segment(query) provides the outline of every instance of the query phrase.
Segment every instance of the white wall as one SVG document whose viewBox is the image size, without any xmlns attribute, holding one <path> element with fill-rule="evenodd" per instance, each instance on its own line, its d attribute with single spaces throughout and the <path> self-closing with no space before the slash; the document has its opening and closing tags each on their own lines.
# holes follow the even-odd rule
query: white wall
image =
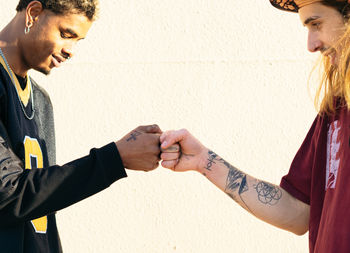
<svg viewBox="0 0 350 253">
<path fill-rule="evenodd" d="M 124 1 L 101 0 L 101 14 L 88 36 L 76 50 L 76 57 L 60 69 L 55 70 L 47 77 L 33 72 L 32 76 L 50 93 L 55 109 L 58 163 L 62 164 L 86 154 L 93 147 L 98 147 L 122 137 L 138 125 L 158 123 L 163 130 L 187 128 L 205 144 L 233 164 L 251 175 L 278 184 L 282 176 L 287 173 L 292 160 L 316 114 L 312 101 L 308 94 L 307 81 L 311 68 L 317 58 L 306 51 L 306 33 L 296 14 L 285 13 L 271 7 L 268 1 L 206 0 L 172 0 Z M 289 253 L 308 252 L 308 235 L 299 237 L 261 222 L 242 209 L 201 175 L 193 172 L 179 174 L 160 168 L 152 172 L 146 173 L 128 171 L 129 178 L 120 180 L 103 192 L 58 213 L 59 228 L 65 253 L 101 252 L 106 253 L 159 253 L 278 252 Z M 15 13 L 16 0 L 2 4 L 1 26 L 5 25 Z"/>
</svg>

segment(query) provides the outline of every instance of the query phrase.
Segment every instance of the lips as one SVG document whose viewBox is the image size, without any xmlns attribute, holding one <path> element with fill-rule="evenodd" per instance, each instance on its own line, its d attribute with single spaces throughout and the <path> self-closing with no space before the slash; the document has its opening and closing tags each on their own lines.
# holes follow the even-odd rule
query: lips
<svg viewBox="0 0 350 253">
<path fill-rule="evenodd" d="M 57 55 L 52 55 L 52 62 L 54 66 L 58 68 L 59 66 L 60 68 L 61 64 L 66 60 L 62 57 Z"/>
<path fill-rule="evenodd" d="M 330 48 L 326 50 L 322 53 L 323 55 L 324 56 L 329 58 L 332 65 L 334 65 L 336 60 L 335 61 L 336 57 L 336 52 L 334 48 Z"/>
<path fill-rule="evenodd" d="M 330 60 L 331 64 L 334 65 L 336 60 L 336 56 L 335 52 L 331 52 L 333 53 L 329 53 L 327 56 Z"/>
</svg>

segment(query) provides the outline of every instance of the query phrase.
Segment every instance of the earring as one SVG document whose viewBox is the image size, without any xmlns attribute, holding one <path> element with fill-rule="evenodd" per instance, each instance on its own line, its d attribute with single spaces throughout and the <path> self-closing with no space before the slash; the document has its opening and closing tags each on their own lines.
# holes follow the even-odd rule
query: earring
<svg viewBox="0 0 350 253">
<path fill-rule="evenodd" d="M 25 28 L 24 33 L 27 34 L 30 32 L 30 28 L 32 27 L 33 23 L 32 22 L 28 22 L 27 26 Z"/>
</svg>

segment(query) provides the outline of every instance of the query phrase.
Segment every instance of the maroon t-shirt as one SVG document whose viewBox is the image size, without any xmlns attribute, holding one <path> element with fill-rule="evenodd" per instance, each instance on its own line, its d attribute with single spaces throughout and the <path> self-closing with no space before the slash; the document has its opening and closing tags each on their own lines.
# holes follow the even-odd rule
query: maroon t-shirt
<svg viewBox="0 0 350 253">
<path fill-rule="evenodd" d="M 341 107 L 335 116 L 330 117 L 326 117 L 317 116 L 307 136 L 292 162 L 290 170 L 288 174 L 282 178 L 280 186 L 296 198 L 310 205 L 309 242 L 310 253 L 350 252 L 350 163 L 349 159 L 350 131 L 350 113 L 346 107 Z"/>
</svg>

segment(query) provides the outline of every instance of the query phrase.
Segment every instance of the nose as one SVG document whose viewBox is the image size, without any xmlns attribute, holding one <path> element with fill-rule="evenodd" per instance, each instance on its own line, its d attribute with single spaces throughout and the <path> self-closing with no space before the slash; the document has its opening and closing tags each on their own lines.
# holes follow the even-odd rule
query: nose
<svg viewBox="0 0 350 253">
<path fill-rule="evenodd" d="M 76 41 L 72 40 L 71 40 L 67 42 L 63 45 L 61 52 L 63 57 L 67 59 L 72 58 L 74 56 L 73 49 L 76 44 Z"/>
<path fill-rule="evenodd" d="M 73 53 L 73 52 L 71 48 L 63 48 L 61 52 L 63 57 L 66 59 L 68 59 L 72 58 L 74 54 Z"/>
<path fill-rule="evenodd" d="M 308 34 L 308 38 L 307 45 L 308 51 L 313 52 L 311 53 L 315 52 L 320 51 L 323 46 L 321 41 L 318 37 L 314 32 L 309 32 Z"/>
</svg>

